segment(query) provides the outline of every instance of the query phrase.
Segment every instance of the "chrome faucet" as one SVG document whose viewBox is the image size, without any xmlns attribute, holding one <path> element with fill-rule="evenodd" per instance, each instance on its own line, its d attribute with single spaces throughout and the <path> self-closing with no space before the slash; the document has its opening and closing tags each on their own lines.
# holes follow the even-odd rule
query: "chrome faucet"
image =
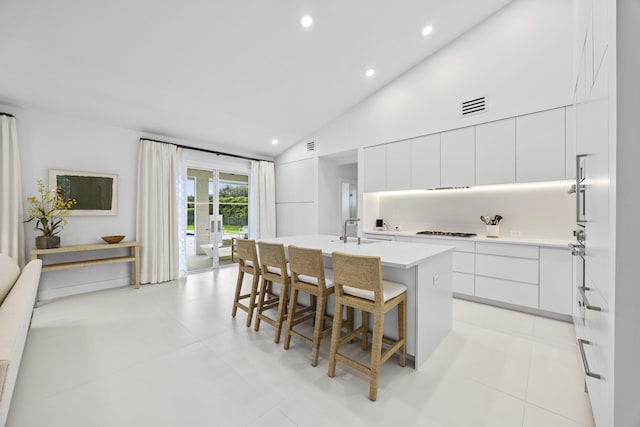
<svg viewBox="0 0 640 427">
<path fill-rule="evenodd" d="M 344 235 L 339 238 L 345 242 L 343 243 L 347 243 L 348 240 L 347 235 L 347 225 L 350 223 L 354 223 L 361 220 L 358 218 L 350 218 L 346 220 L 344 224 Z"/>
</svg>

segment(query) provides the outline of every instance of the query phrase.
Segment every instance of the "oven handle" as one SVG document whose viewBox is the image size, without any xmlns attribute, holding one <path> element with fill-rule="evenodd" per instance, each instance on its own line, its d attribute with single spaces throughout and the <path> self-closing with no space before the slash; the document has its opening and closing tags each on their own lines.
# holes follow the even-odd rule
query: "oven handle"
<svg viewBox="0 0 640 427">
<path fill-rule="evenodd" d="M 576 184 L 571 187 L 569 191 L 569 195 L 575 192 L 576 196 L 576 223 L 585 223 L 586 219 L 582 217 L 581 212 L 584 207 L 585 194 L 587 187 L 581 182 L 585 181 L 586 177 L 584 172 L 581 168 L 582 159 L 587 157 L 589 155 L 583 154 L 576 156 Z"/>
<path fill-rule="evenodd" d="M 583 306 L 587 309 L 594 311 L 602 311 L 602 307 L 590 305 L 585 292 L 591 290 L 591 288 L 582 286 L 579 286 L 578 289 L 581 295 L 583 303 Z"/>
<path fill-rule="evenodd" d="M 585 375 L 598 379 L 602 379 L 602 375 L 592 372 L 589 367 L 584 348 L 585 343 L 586 344 L 590 345 L 591 343 L 592 342 L 582 339 L 578 339 L 579 350 L 585 371 Z"/>
<path fill-rule="evenodd" d="M 572 256 L 584 256 L 585 254 L 585 246 L 581 244 L 577 244 L 569 243 L 568 246 L 570 248 Z"/>
</svg>

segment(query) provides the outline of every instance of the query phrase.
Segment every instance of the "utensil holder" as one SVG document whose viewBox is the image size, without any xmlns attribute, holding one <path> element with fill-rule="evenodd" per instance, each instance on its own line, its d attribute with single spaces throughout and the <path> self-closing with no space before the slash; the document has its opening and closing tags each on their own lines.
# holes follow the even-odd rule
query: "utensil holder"
<svg viewBox="0 0 640 427">
<path fill-rule="evenodd" d="M 486 228 L 486 236 L 488 237 L 495 238 L 499 237 L 499 225 L 487 225 Z"/>
</svg>

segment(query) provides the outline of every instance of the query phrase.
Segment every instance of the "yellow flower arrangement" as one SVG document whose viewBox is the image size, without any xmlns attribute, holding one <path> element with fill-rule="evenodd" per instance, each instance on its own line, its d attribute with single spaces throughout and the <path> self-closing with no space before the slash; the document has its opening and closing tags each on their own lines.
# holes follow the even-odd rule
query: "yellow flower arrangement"
<svg viewBox="0 0 640 427">
<path fill-rule="evenodd" d="M 78 202 L 74 199 L 64 199 L 62 195 L 62 188 L 58 186 L 51 190 L 45 190 L 44 184 L 43 180 L 37 180 L 40 197 L 28 197 L 27 200 L 29 204 L 27 208 L 29 216 L 25 222 L 36 220 L 35 230 L 41 230 L 44 236 L 53 236 L 60 232 L 67 223 L 65 216 L 69 215 L 69 210 L 73 204 Z"/>
</svg>

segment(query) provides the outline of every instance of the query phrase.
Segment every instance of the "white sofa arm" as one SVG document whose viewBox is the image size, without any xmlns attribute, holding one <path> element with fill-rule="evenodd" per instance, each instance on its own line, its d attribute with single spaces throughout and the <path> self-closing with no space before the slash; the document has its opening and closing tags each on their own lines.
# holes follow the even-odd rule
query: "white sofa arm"
<svg viewBox="0 0 640 427">
<path fill-rule="evenodd" d="M 42 265 L 42 260 L 33 260 L 26 265 L 18 279 L 5 299 L 0 306 L 0 359 L 6 367 L 4 380 L 0 374 L 0 426 L 5 425 L 23 351 L 37 293 Z"/>
</svg>

